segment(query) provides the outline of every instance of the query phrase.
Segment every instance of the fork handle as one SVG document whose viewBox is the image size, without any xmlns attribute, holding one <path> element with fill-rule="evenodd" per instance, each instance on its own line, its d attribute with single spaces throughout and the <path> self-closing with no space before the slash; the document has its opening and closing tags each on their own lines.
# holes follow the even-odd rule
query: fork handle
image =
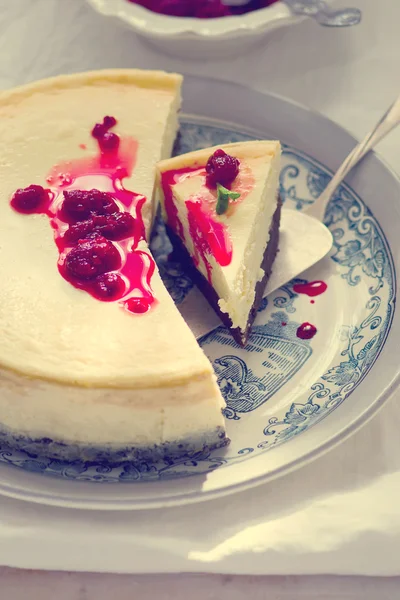
<svg viewBox="0 0 400 600">
<path fill-rule="evenodd" d="M 354 166 L 377 144 L 391 131 L 400 123 L 400 95 L 382 117 L 370 133 L 365 137 L 363 141 L 356 146 L 339 168 L 325 189 L 313 205 L 311 205 L 307 213 L 322 221 L 328 204 L 334 192 Z"/>
</svg>

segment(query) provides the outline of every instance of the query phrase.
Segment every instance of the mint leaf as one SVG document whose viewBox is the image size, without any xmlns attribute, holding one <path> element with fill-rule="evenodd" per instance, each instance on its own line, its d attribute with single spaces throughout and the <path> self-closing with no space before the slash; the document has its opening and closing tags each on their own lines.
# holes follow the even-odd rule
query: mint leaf
<svg viewBox="0 0 400 600">
<path fill-rule="evenodd" d="M 231 191 L 220 184 L 217 184 L 217 198 L 216 213 L 219 215 L 223 214 L 227 211 L 229 204 L 229 200 L 235 201 L 240 197 L 240 193 L 234 192 Z"/>
<path fill-rule="evenodd" d="M 216 212 L 219 216 L 220 215 L 224 214 L 227 210 L 229 205 L 229 195 L 225 193 L 222 192 L 218 189 L 217 203 L 216 208 Z"/>
</svg>

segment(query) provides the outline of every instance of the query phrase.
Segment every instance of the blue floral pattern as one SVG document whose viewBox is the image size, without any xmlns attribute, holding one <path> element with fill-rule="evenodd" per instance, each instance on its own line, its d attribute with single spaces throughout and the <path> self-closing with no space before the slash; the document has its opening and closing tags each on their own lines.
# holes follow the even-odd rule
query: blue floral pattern
<svg viewBox="0 0 400 600">
<path fill-rule="evenodd" d="M 214 360 L 213 364 L 218 383 L 227 405 L 223 412 L 228 419 L 240 420 L 241 414 L 251 412 L 267 402 L 277 391 L 283 387 L 311 356 L 312 350 L 308 340 L 301 340 L 295 335 L 300 323 L 288 320 L 286 313 L 280 311 L 272 314 L 270 319 L 264 324 L 254 326 L 250 342 L 246 348 L 249 353 L 255 352 L 262 353 L 262 363 L 257 362 L 257 375 L 251 370 L 243 359 L 235 355 L 225 355 Z M 220 345 L 231 345 L 231 336 L 225 329 L 221 327 L 204 337 L 201 341 L 203 348 L 217 340 Z"/>
<path fill-rule="evenodd" d="M 329 205 L 326 217 L 334 237 L 335 253 L 332 259 L 346 269 L 341 275 L 352 286 L 357 285 L 361 280 L 364 274 L 372 280 L 370 291 L 375 294 L 384 284 L 384 272 L 387 265 L 387 256 L 382 237 L 376 222 L 368 208 L 363 205 L 360 200 L 356 198 L 352 203 L 347 190 L 339 190 L 335 197 L 335 201 Z M 345 214 L 348 218 L 349 224 L 349 229 L 346 234 L 344 228 L 335 226 Z"/>
<path fill-rule="evenodd" d="M 301 340 L 295 335 L 299 324 L 309 316 L 310 305 L 293 290 L 294 283 L 305 283 L 304 278 L 288 283 L 262 303 L 247 349 L 239 348 L 225 329 L 220 327 L 203 338 L 201 344 L 214 366 L 220 388 L 227 404 L 225 413 L 232 444 L 227 450 L 191 452 L 177 460 L 165 460 L 161 463 L 134 465 L 129 461 L 129 449 L 122 449 L 111 457 L 105 450 L 85 460 L 67 461 L 41 458 L 35 440 L 19 440 L 19 450 L 15 449 L 14 440 L 0 432 L 0 461 L 30 471 L 76 480 L 107 482 L 133 482 L 180 478 L 224 468 L 289 441 L 327 417 L 346 400 L 368 373 L 382 349 L 391 325 L 395 304 L 395 275 L 391 253 L 379 224 L 369 210 L 350 188 L 343 186 L 337 190 L 327 209 L 325 220 L 334 237 L 334 248 L 328 266 L 333 271 L 328 288 L 341 293 L 351 293 L 358 306 L 358 321 L 343 325 L 340 334 L 340 353 L 297 399 L 284 401 L 288 380 L 295 380 L 299 385 L 308 365 L 317 359 L 318 336 L 310 341 Z M 287 207 L 302 210 L 317 198 L 330 178 L 330 173 L 313 159 L 292 148 L 285 147 L 283 157 L 283 166 L 280 178 L 280 193 Z M 158 220 L 152 242 L 152 248 L 166 286 L 177 304 L 181 303 L 194 285 L 171 253 L 171 246 L 162 223 Z M 192 119 L 183 122 L 176 152 L 181 153 L 200 148 L 230 142 L 254 139 L 251 135 L 208 124 Z M 275 407 L 274 401 L 279 395 L 280 401 Z M 270 405 L 273 412 L 265 412 Z"/>
<path fill-rule="evenodd" d="M 368 371 L 376 357 L 376 349 L 379 345 L 379 334 L 370 337 L 367 333 L 372 332 L 381 326 L 382 318 L 377 316 L 380 306 L 380 297 L 374 296 L 368 301 L 367 307 L 371 312 L 358 327 L 348 328 L 344 333 L 348 339 L 347 347 L 342 351 L 342 355 L 345 359 L 322 375 L 322 381 L 332 385 L 328 388 L 324 383 L 320 382 L 312 386 L 312 393 L 305 404 L 292 404 L 282 421 L 275 417 L 271 417 L 264 431 L 265 436 L 274 436 L 272 444 L 276 444 L 280 441 L 300 432 L 325 417 L 326 412 L 335 408 L 344 401 Z M 315 398 L 324 402 L 314 403 Z M 366 336 L 369 341 L 364 341 Z"/>
</svg>

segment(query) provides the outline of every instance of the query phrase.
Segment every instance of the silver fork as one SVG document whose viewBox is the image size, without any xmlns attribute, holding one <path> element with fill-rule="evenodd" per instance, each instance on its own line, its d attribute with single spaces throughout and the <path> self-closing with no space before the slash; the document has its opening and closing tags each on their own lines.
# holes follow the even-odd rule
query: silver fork
<svg viewBox="0 0 400 600">
<path fill-rule="evenodd" d="M 315 19 L 320 25 L 334 27 L 342 27 L 355 25 L 360 23 L 362 14 L 360 9 L 354 8 L 347 8 L 335 10 L 329 7 L 325 0 L 283 0 L 289 7 L 293 14 L 301 16 L 308 16 Z M 222 0 L 223 4 L 230 6 L 245 6 L 251 0 Z"/>
</svg>

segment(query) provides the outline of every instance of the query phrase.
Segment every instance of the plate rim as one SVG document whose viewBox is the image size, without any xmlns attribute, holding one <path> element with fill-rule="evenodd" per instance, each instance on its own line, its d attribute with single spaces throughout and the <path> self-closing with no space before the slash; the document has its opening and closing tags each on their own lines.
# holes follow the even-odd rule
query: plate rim
<svg viewBox="0 0 400 600">
<path fill-rule="evenodd" d="M 193 504 L 238 493 L 274 480 L 302 467 L 332 450 L 369 422 L 392 397 L 400 386 L 400 367 L 395 374 L 372 403 L 356 417 L 318 446 L 302 453 L 297 457 L 278 468 L 237 483 L 232 483 L 208 490 L 183 491 L 178 489 L 174 495 L 161 496 L 156 486 L 161 482 L 127 484 L 132 491 L 132 486 L 154 486 L 153 499 L 145 498 L 130 499 L 125 495 L 119 498 L 118 494 L 108 499 L 107 494 L 99 501 L 88 498 L 74 498 L 72 494 L 56 494 L 52 492 L 34 491 L 27 489 L 23 484 L 17 489 L 0 480 L 0 494 L 17 499 L 45 505 L 92 510 L 133 510 L 154 509 Z M 358 139 L 346 129 L 321 113 L 281 95 L 269 92 L 263 92 L 242 84 L 227 82 L 214 78 L 186 75 L 185 80 L 186 84 L 218 85 L 235 90 L 240 89 L 244 92 L 262 97 L 270 97 L 300 111 L 308 113 L 313 119 L 317 118 L 329 127 L 334 127 L 341 135 L 346 134 L 351 143 L 356 144 Z M 53 478 L 46 475 L 29 473 L 12 466 L 0 465 L 0 475 L 6 469 L 11 469 L 23 478 L 33 477 L 37 481 L 44 476 L 47 482 Z M 400 191 L 400 177 L 394 170 L 379 154 L 373 152 L 374 160 L 381 164 L 396 183 Z M 73 484 L 77 489 L 90 486 L 92 494 L 97 489 L 100 483 L 59 480 L 63 484 Z M 381 349 L 380 354 L 384 352 L 391 332 L 389 327 L 385 342 Z M 179 481 L 184 482 L 183 478 L 163 482 L 168 485 L 175 484 Z M 380 357 L 378 357 L 363 381 L 369 377 Z M 396 272 L 394 272 L 395 297 L 397 289 Z M 210 121 L 214 120 L 222 125 L 224 124 L 218 119 L 210 117 Z M 202 475 L 195 475 L 187 480 L 200 478 Z M 108 484 L 108 488 L 114 488 L 114 484 Z M 243 125 L 244 129 L 252 128 Z M 392 318 L 395 319 L 396 310 Z M 307 436 L 308 431 L 303 434 Z M 107 485 L 103 483 L 102 488 Z"/>
</svg>

